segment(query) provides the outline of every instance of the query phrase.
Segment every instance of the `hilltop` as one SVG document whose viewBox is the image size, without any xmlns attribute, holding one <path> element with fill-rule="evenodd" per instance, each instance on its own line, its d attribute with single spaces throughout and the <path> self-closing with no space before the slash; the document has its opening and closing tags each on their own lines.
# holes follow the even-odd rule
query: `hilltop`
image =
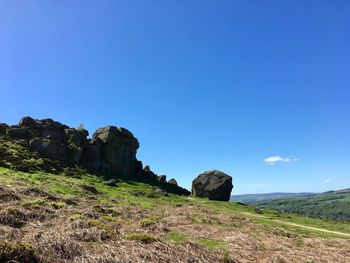
<svg viewBox="0 0 350 263">
<path fill-rule="evenodd" d="M 27 128 L 20 125 L 16 127 L 3 125 L 5 132 L 0 133 L 0 248 L 0 262 L 92 262 L 199 262 L 260 262 L 346 262 L 350 255 L 350 225 L 346 224 L 307 218 L 260 209 L 239 203 L 214 201 L 190 196 L 188 191 L 154 173 L 146 166 L 138 170 L 133 170 L 134 164 L 141 165 L 134 159 L 136 152 L 122 151 L 128 153 L 125 160 L 135 160 L 127 164 L 130 169 L 119 169 L 124 166 L 124 162 L 112 164 L 106 155 L 99 155 L 101 165 L 98 169 L 86 160 L 85 151 L 96 143 L 96 137 L 101 136 L 101 130 L 89 140 L 84 130 L 74 130 L 82 134 L 84 139 L 71 148 L 73 152 L 81 150 L 80 158 L 74 159 L 69 147 L 70 141 L 77 141 L 64 136 L 62 131 L 73 129 L 62 126 L 60 146 L 68 152 L 57 151 L 58 155 L 47 156 L 45 151 L 39 152 L 30 145 L 34 141 L 43 141 L 45 146 L 54 144 L 58 141 L 51 136 L 43 138 L 42 131 L 33 137 L 26 132 L 22 133 L 27 137 L 15 138 L 9 130 Z M 97 146 L 103 152 L 113 152 L 121 145 L 117 142 L 102 139 Z M 119 132 L 127 134 L 126 142 L 136 142 L 134 137 L 124 130 L 117 128 L 107 128 L 108 134 L 119 136 Z M 40 126 L 43 121 L 32 120 Z M 119 145 L 118 147 L 103 147 L 107 145 Z M 121 148 L 126 149 L 124 143 Z"/>
<path fill-rule="evenodd" d="M 231 195 L 231 199 L 233 201 L 240 202 L 250 204 L 248 203 L 252 203 L 260 201 L 275 199 L 279 199 L 291 197 L 302 196 L 309 196 L 316 195 L 316 193 L 291 193 L 277 192 L 275 193 L 253 194 Z"/>
<path fill-rule="evenodd" d="M 280 198 L 268 200 L 254 200 L 249 203 L 263 209 L 270 209 L 286 213 L 294 213 L 302 215 L 309 217 L 331 220 L 343 221 L 350 222 L 350 188 L 341 190 L 334 191 L 330 191 L 323 193 L 296 197 Z"/>
</svg>

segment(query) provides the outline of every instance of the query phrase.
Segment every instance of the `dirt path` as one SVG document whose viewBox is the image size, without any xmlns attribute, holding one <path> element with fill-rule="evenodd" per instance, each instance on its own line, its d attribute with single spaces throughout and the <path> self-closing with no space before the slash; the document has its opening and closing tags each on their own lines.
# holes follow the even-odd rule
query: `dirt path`
<svg viewBox="0 0 350 263">
<path fill-rule="evenodd" d="M 269 217 L 246 212 L 238 212 L 241 214 L 257 217 L 270 220 L 276 222 L 287 225 L 298 227 L 311 230 L 327 233 L 334 234 L 346 237 L 350 237 L 350 234 L 348 233 L 341 232 L 324 229 L 321 228 L 311 227 L 299 224 L 296 223 L 283 221 Z"/>
</svg>

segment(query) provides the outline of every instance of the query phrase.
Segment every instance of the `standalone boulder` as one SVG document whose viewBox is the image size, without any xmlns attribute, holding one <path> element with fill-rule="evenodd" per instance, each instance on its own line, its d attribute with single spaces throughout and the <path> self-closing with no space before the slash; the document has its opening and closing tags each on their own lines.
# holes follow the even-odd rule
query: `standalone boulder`
<svg viewBox="0 0 350 263">
<path fill-rule="evenodd" d="M 232 181 L 232 177 L 220 171 L 214 170 L 210 170 L 212 171 L 207 171 L 201 174 L 195 179 L 193 180 L 192 185 L 192 195 L 198 197 L 206 197 L 210 200 L 229 201 L 230 199 L 231 192 L 233 188 Z"/>
</svg>

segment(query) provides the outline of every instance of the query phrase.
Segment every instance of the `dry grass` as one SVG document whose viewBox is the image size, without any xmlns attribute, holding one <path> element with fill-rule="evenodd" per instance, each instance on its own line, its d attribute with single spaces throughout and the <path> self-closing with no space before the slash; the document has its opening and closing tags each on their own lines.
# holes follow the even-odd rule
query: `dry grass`
<svg viewBox="0 0 350 263">
<path fill-rule="evenodd" d="M 191 203 L 177 206 L 145 208 L 133 205 L 108 205 L 95 199 L 77 197 L 71 202 L 61 197 L 54 196 L 34 187 L 26 188 L 15 188 L 7 186 L 0 186 L 0 231 L 1 241 L 4 245 L 2 250 L 7 260 L 13 259 L 19 262 L 90 262 L 112 263 L 117 262 L 167 262 L 171 263 L 188 262 L 208 263 L 217 262 L 237 262 L 241 263 L 256 262 L 260 263 L 283 262 L 349 262 L 350 254 L 350 242 L 346 240 L 309 237 L 287 229 L 259 224 L 239 214 L 216 212 Z M 20 258 L 22 254 L 33 258 Z M 7 251 L 21 251 L 11 253 Z M 0 262 L 7 262 L 2 260 L 0 255 Z M 52 204 L 64 204 L 55 206 Z"/>
</svg>

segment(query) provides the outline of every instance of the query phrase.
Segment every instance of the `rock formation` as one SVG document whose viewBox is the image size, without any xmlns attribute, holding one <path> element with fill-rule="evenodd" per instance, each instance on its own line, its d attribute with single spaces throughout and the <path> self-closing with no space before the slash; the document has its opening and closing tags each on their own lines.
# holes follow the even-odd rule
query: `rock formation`
<svg viewBox="0 0 350 263">
<path fill-rule="evenodd" d="M 4 142 L 0 148 L 0 165 L 5 166 L 9 163 L 14 164 L 9 167 L 24 171 L 44 170 L 49 172 L 71 174 L 68 168 L 75 166 L 89 171 L 95 173 L 105 175 L 111 178 L 122 177 L 132 177 L 152 182 L 156 185 L 161 184 L 171 192 L 186 195 L 190 195 L 186 189 L 167 183 L 165 175 L 159 176 L 152 171 L 148 165 L 143 168 L 142 162 L 137 160 L 136 156 L 139 143 L 132 133 L 126 129 L 113 126 L 109 126 L 96 130 L 91 139 L 88 138 L 89 132 L 84 129 L 74 129 L 51 119 L 36 120 L 30 117 L 23 117 L 17 125 L 10 126 L 0 122 L 0 140 Z M 10 155 L 5 144 L 11 142 L 19 144 L 26 153 L 26 156 L 30 159 L 33 157 L 42 159 L 30 166 L 27 161 Z"/>
<path fill-rule="evenodd" d="M 230 199 L 231 192 L 233 188 L 232 181 L 232 177 L 220 171 L 214 170 L 210 170 L 212 171 L 207 171 L 201 174 L 193 180 L 192 185 L 192 195 L 198 197 L 206 197 L 210 200 L 229 201 Z"/>
<path fill-rule="evenodd" d="M 173 178 L 169 180 L 168 183 L 175 185 L 179 185 L 178 184 L 175 178 Z"/>
<path fill-rule="evenodd" d="M 91 143 L 96 145 L 100 145 L 100 152 L 102 160 L 107 164 L 109 169 L 115 173 L 124 176 L 136 176 L 137 170 L 137 163 L 136 154 L 139 147 L 138 141 L 131 132 L 123 128 L 119 128 L 112 126 L 101 128 L 96 131 L 93 136 Z"/>
</svg>

